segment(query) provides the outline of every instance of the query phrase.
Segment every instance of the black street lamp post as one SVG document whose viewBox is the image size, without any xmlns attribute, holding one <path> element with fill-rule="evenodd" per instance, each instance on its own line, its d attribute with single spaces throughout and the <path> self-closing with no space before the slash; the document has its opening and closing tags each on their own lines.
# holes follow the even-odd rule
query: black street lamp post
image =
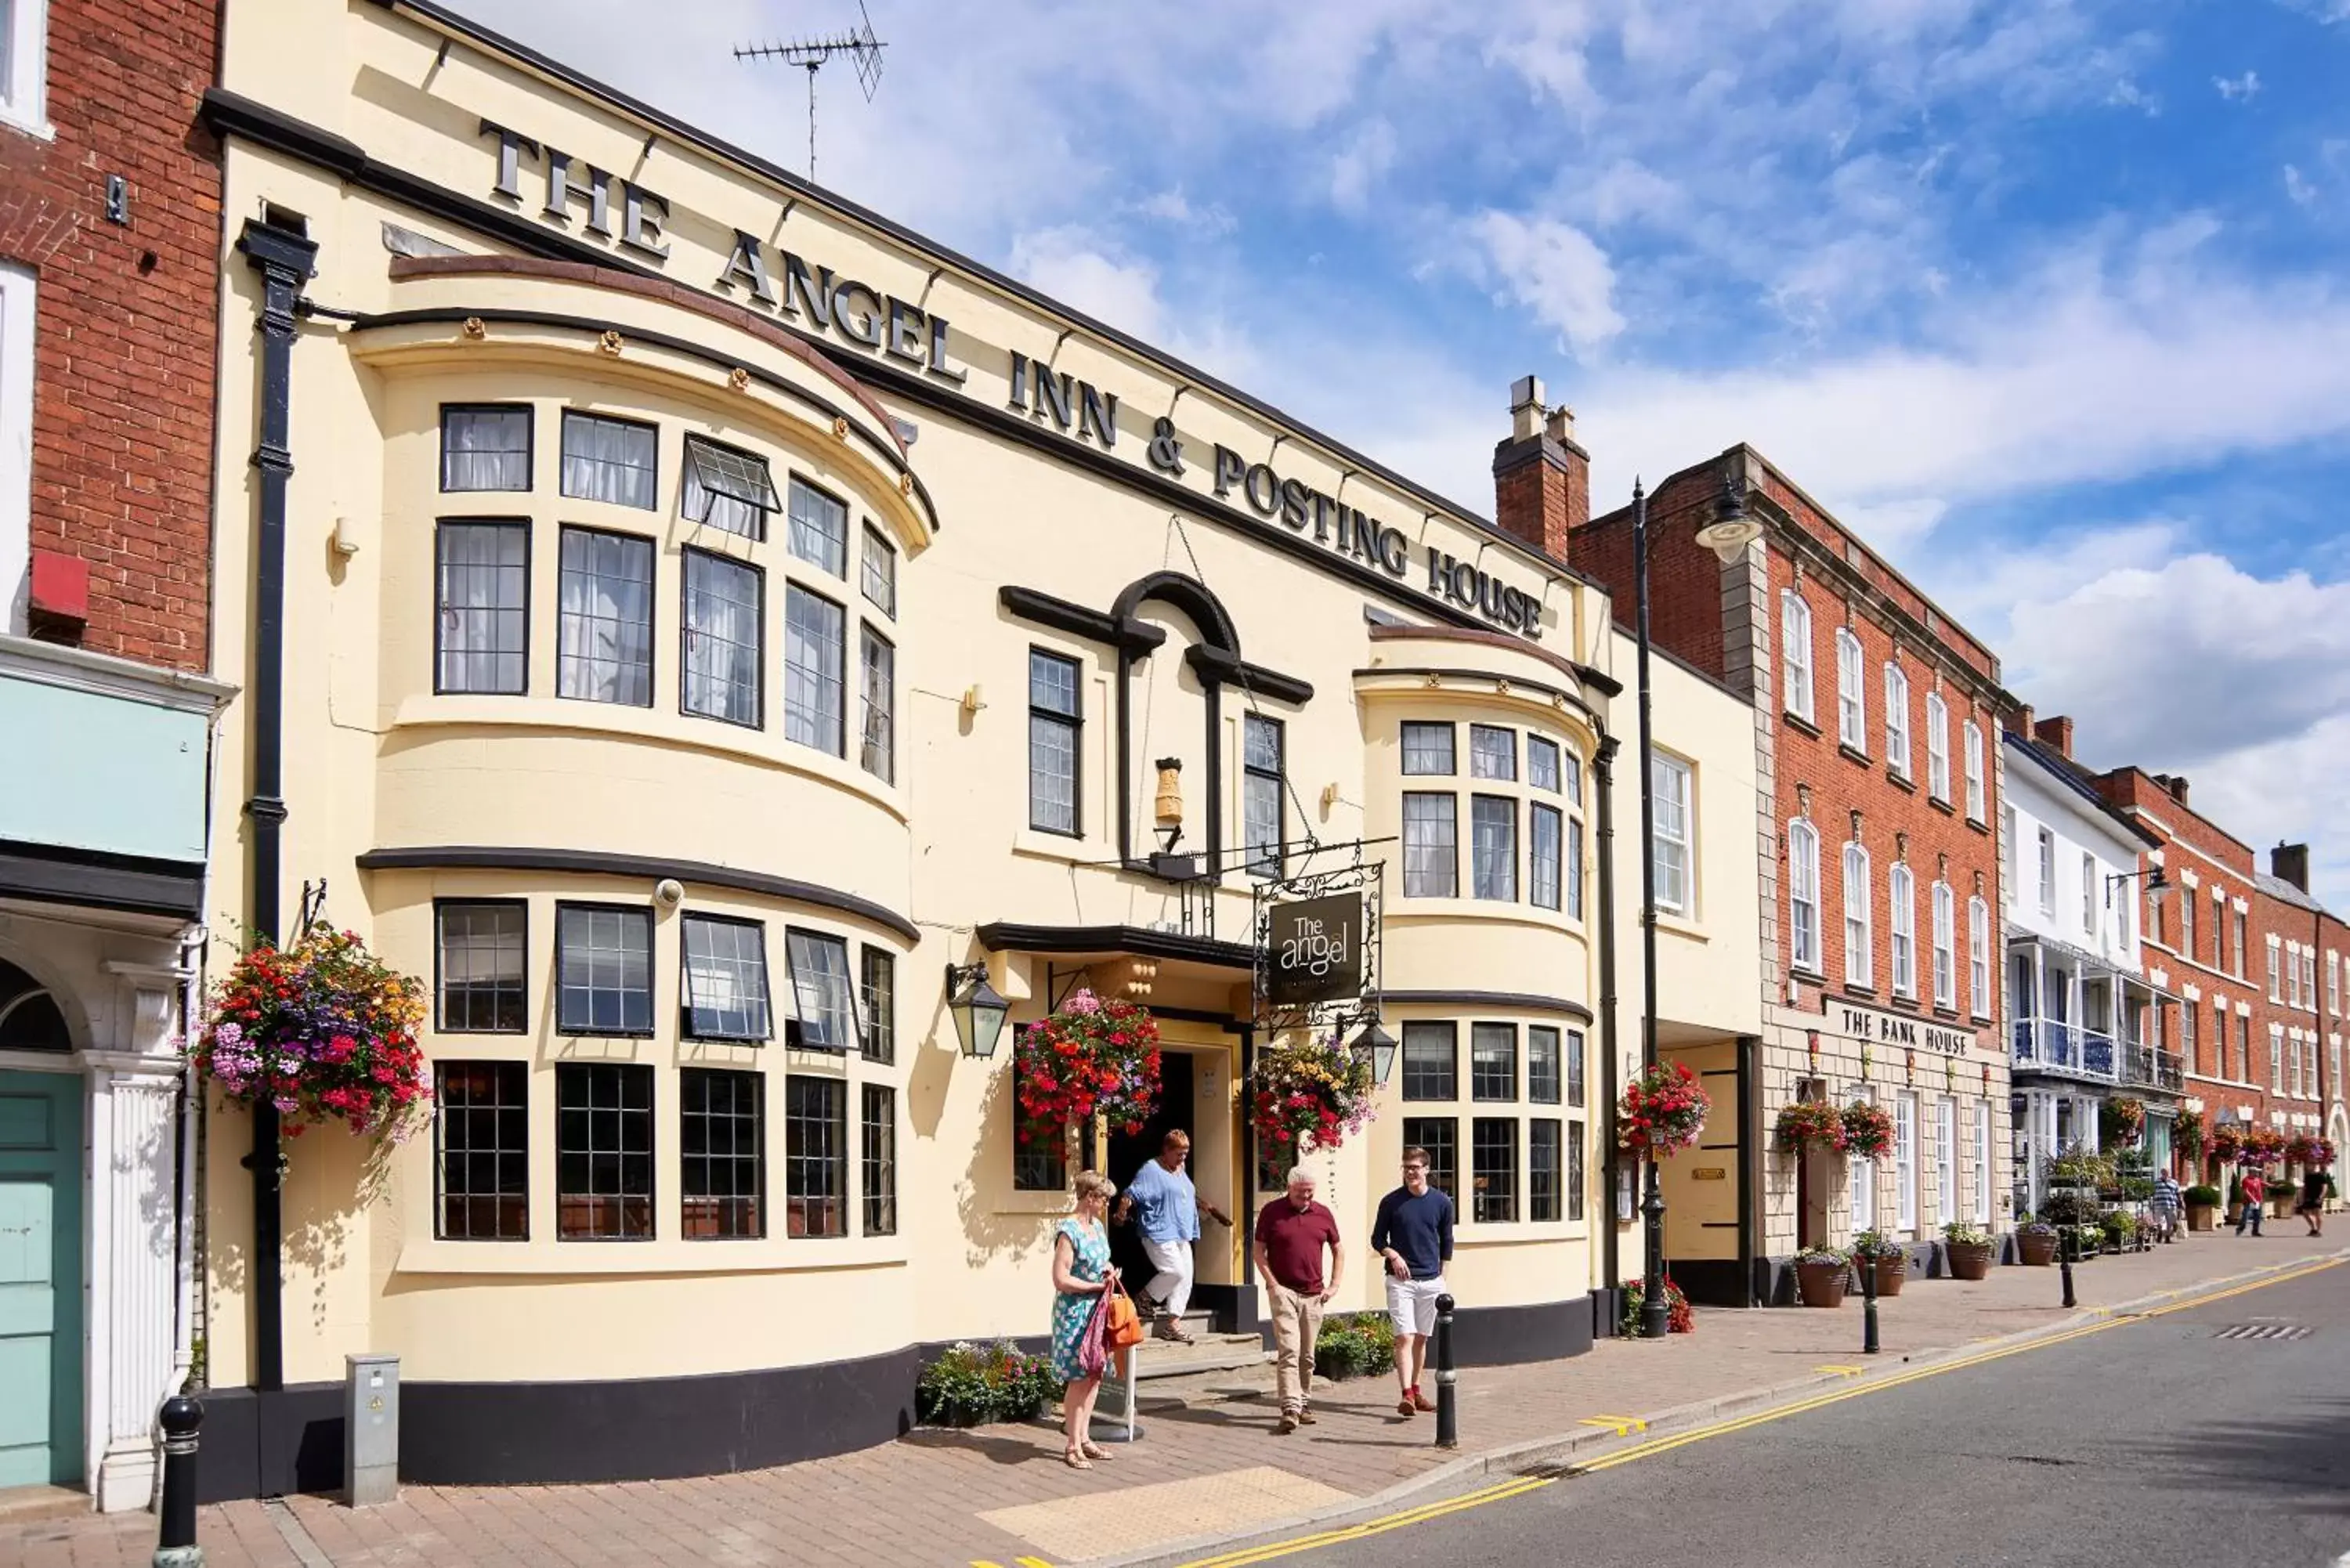
<svg viewBox="0 0 2350 1568">
<path fill-rule="evenodd" d="M 1654 814 L 1655 758 L 1652 734 L 1648 499 L 1637 478 L 1632 504 L 1637 592 L 1636 639 L 1642 848 L 1642 903 L 1641 924 L 1643 978 L 1641 1043 L 1644 1073 L 1658 1066 L 1656 904 Z M 1669 1310 L 1664 1284 L 1663 1199 L 1656 1152 L 1651 1145 L 1643 1151 L 1646 1194 L 1642 1208 L 1646 1247 L 1640 1333 L 1644 1338 L 1661 1339 L 1669 1332 Z M 1745 511 L 1742 482 L 1736 474 L 1725 472 L 1713 522 L 1698 532 L 1697 540 L 1713 550 L 1726 566 L 1739 558 L 1763 530 Z"/>
</svg>

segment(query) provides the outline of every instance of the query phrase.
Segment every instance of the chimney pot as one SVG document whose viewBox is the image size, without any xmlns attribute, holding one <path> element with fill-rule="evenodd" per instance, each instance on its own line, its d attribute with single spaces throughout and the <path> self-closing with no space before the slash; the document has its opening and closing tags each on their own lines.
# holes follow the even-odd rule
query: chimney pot
<svg viewBox="0 0 2350 1568">
<path fill-rule="evenodd" d="M 2167 775 L 2160 781 L 2176 803 L 2182 806 L 2189 805 L 2189 779 L 2184 775 Z"/>
<path fill-rule="evenodd" d="M 1513 382 L 1511 400 L 1513 441 L 1523 441 L 1542 433 L 1544 413 L 1544 386 L 1538 377 L 1527 375 Z"/>
</svg>

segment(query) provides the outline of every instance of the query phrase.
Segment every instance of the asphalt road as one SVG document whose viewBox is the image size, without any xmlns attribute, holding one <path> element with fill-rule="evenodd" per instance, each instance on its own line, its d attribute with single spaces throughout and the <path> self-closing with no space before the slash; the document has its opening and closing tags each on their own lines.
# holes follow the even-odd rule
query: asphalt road
<svg viewBox="0 0 2350 1568">
<path fill-rule="evenodd" d="M 2280 1568 L 2330 1568 L 2350 1552 L 2350 1267 L 2341 1267 L 1752 1426 L 1420 1524 L 1285 1558 L 1301 1565 L 1341 1560 L 1350 1568 L 1577 1563 L 1771 1568 L 1845 1561 L 1881 1567 L 2019 1564 L 2035 1568 L 2149 1568 L 2234 1562 Z M 2307 1329 L 2301 1337 L 2220 1337 L 2234 1325 Z"/>
</svg>

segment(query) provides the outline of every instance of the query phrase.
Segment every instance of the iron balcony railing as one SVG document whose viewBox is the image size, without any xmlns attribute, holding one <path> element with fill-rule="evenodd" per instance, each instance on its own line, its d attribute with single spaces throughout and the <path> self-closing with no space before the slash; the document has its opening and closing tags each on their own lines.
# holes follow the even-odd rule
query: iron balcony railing
<svg viewBox="0 0 2350 1568">
<path fill-rule="evenodd" d="M 2176 1092 L 2183 1090 L 2183 1064 L 2178 1054 L 2149 1046 L 2127 1045 L 2121 1055 L 2121 1081 L 2126 1084 Z"/>
<path fill-rule="evenodd" d="M 2110 1033 L 2085 1029 L 2064 1020 L 2025 1018 L 2013 1021 L 2012 1032 L 2016 1063 L 2047 1072 L 2112 1081 L 2117 1079 L 2117 1048 Z"/>
</svg>

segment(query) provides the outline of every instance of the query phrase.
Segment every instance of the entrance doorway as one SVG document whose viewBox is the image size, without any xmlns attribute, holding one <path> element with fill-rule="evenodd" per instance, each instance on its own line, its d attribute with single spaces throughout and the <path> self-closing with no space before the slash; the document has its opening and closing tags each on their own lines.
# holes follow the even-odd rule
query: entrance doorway
<svg viewBox="0 0 2350 1568">
<path fill-rule="evenodd" d="M 44 1483 L 73 1487 L 82 1483 L 81 1079 L 73 1074 L 0 1072 L 0 1488 Z"/>
<path fill-rule="evenodd" d="M 1161 1054 L 1161 1092 L 1157 1112 L 1134 1135 L 1112 1128 L 1108 1139 L 1105 1174 L 1117 1183 L 1121 1196 L 1145 1164 L 1158 1157 L 1167 1133 L 1180 1127 L 1199 1142 L 1199 1130 L 1190 1125 L 1195 1104 L 1192 1058 L 1184 1052 L 1163 1048 Z M 1155 1271 L 1142 1248 L 1138 1222 L 1109 1227 L 1113 1263 L 1120 1269 L 1131 1294 L 1139 1296 Z M 1190 1172 L 1197 1181 L 1196 1151 Z"/>
</svg>

